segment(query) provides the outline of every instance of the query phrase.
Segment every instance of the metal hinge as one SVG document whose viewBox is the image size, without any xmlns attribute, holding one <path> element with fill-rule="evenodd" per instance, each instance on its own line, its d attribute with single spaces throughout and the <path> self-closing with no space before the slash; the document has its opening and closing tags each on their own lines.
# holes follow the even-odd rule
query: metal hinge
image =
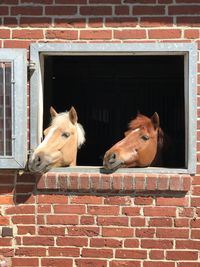
<svg viewBox="0 0 200 267">
<path fill-rule="evenodd" d="M 31 60 L 28 64 L 28 67 L 30 71 L 35 71 L 36 67 L 36 63 L 32 61 Z"/>
</svg>

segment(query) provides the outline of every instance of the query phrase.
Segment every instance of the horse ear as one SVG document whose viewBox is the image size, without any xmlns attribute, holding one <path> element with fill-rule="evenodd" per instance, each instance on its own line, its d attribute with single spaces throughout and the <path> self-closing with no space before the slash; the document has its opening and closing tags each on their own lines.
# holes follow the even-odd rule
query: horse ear
<svg viewBox="0 0 200 267">
<path fill-rule="evenodd" d="M 69 112 L 69 117 L 71 122 L 74 124 L 78 121 L 78 118 L 77 113 L 74 107 L 72 106 Z"/>
<path fill-rule="evenodd" d="M 52 118 L 56 117 L 58 114 L 52 106 L 50 108 L 50 113 Z"/>
<path fill-rule="evenodd" d="M 151 120 L 152 124 L 153 123 L 155 129 L 157 129 L 159 127 L 160 123 L 159 116 L 157 112 L 156 112 L 152 115 Z"/>
</svg>

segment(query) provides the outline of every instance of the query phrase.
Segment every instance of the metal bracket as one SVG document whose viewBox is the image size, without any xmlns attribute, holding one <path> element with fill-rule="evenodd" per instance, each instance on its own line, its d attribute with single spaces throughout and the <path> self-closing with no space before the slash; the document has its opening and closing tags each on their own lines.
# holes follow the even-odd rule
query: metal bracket
<svg viewBox="0 0 200 267">
<path fill-rule="evenodd" d="M 36 63 L 32 61 L 31 60 L 28 64 L 28 67 L 30 71 L 35 71 L 36 67 Z"/>
</svg>

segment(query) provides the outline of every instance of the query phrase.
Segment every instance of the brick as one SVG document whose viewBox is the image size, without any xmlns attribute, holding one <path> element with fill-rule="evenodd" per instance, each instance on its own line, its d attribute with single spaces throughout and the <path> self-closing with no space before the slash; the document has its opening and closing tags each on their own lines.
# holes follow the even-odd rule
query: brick
<svg viewBox="0 0 200 267">
<path fill-rule="evenodd" d="M 87 2 L 87 0 L 55 0 L 55 3 L 58 4 L 68 4 L 66 5 L 71 4 L 75 4 L 73 5 L 77 4 L 76 5 L 82 4 L 86 4 Z"/>
<path fill-rule="evenodd" d="M 169 15 L 196 15 L 200 14 L 200 6 L 198 5 L 190 5 L 188 9 L 188 5 L 179 5 L 177 6 L 169 6 L 168 11 Z"/>
<path fill-rule="evenodd" d="M 7 225 L 11 224 L 10 223 L 9 217 L 7 216 L 0 215 L 0 226 Z"/>
<path fill-rule="evenodd" d="M 93 247 L 111 247 L 113 248 L 122 247 L 122 241 L 114 239 L 98 238 L 92 238 L 90 241 L 90 246 Z"/>
<path fill-rule="evenodd" d="M 135 205 L 149 205 L 153 204 L 153 198 L 148 196 L 149 197 L 142 197 L 138 196 L 140 197 L 135 197 L 135 200 L 134 201 Z"/>
<path fill-rule="evenodd" d="M 31 215 L 25 215 L 21 216 L 19 215 L 15 215 L 17 216 L 12 216 L 12 222 L 15 224 L 35 224 L 35 216 Z"/>
<path fill-rule="evenodd" d="M 22 30 L 13 30 L 12 33 L 12 38 L 15 39 L 44 39 L 43 31 L 39 30 L 24 30 L 20 29 Z"/>
<path fill-rule="evenodd" d="M 149 262 L 144 262 L 143 265 L 145 267 L 175 267 L 175 263 L 173 262 L 165 262 L 161 261 L 163 262 L 157 261 L 147 261 Z"/>
<path fill-rule="evenodd" d="M 189 199 L 186 197 L 176 197 L 178 198 L 174 197 L 157 197 L 156 200 L 156 204 L 159 206 L 187 206 L 189 203 Z"/>
<path fill-rule="evenodd" d="M 185 218 L 177 218 L 179 219 L 175 219 L 174 222 L 174 226 L 177 227 L 189 227 L 189 219 Z"/>
<path fill-rule="evenodd" d="M 107 16 L 105 15 L 109 16 L 112 15 L 112 7 L 110 6 L 106 6 L 100 5 L 102 6 L 81 6 L 80 9 L 80 15 L 87 16 Z"/>
<path fill-rule="evenodd" d="M 137 4 L 135 3 L 140 4 L 148 3 L 146 4 L 152 4 L 156 3 L 156 0 L 124 0 L 124 3 Z"/>
<path fill-rule="evenodd" d="M 184 37 L 190 39 L 195 39 L 199 38 L 199 30 L 184 30 Z"/>
<path fill-rule="evenodd" d="M 41 266 L 45 266 L 58 267 L 62 266 L 73 267 L 73 264 L 72 259 L 62 258 L 52 258 L 48 257 L 50 258 L 42 258 L 41 261 Z M 39 266 L 38 264 L 37 266 Z"/>
<path fill-rule="evenodd" d="M 156 237 L 161 238 L 188 238 L 189 236 L 189 229 L 181 229 L 175 228 L 177 229 L 168 228 L 170 229 L 164 228 L 159 228 L 157 229 L 156 230 Z"/>
<path fill-rule="evenodd" d="M 40 259 L 31 257 L 25 258 L 21 258 L 15 257 L 13 258 L 12 259 L 12 266 L 14 267 L 19 266 L 21 267 L 26 266 L 24 267 L 28 266 L 32 266 L 31 267 L 35 266 L 38 267 L 39 265 L 39 260 Z"/>
<path fill-rule="evenodd" d="M 45 34 L 47 39 L 61 39 L 72 40 L 76 40 L 78 37 L 78 31 L 74 30 L 46 30 L 46 33 Z M 74 188 L 74 190 L 78 189 L 78 185 L 77 183 L 75 187 L 72 187 L 72 184 L 70 189 L 73 190 Z"/>
<path fill-rule="evenodd" d="M 14 185 L 14 182 L 15 176 L 11 174 L 0 174 L 1 185 L 4 184 L 10 184 Z"/>
<path fill-rule="evenodd" d="M 196 251 L 187 251 L 183 250 L 185 251 L 167 251 L 166 255 L 166 259 L 171 260 L 197 260 L 198 258 L 198 252 Z"/>
<path fill-rule="evenodd" d="M 136 27 L 136 26 L 138 22 L 137 18 L 133 17 L 109 17 L 105 19 L 105 23 L 106 27 L 110 27 L 114 28 L 121 27 Z M 124 176 L 127 177 L 129 177 L 129 175 Z M 131 175 L 130 177 L 132 177 Z"/>
<path fill-rule="evenodd" d="M 80 191 L 86 192 L 90 190 L 89 176 L 86 174 L 80 174 L 79 178 L 80 186 Z M 75 27 L 80 27 L 76 25 L 75 25 Z"/>
<path fill-rule="evenodd" d="M 137 239 L 125 239 L 124 242 L 124 247 L 133 248 L 139 248 L 139 240 Z"/>
<path fill-rule="evenodd" d="M 114 260 L 110 262 L 110 267 L 123 267 L 121 266 L 126 267 L 138 267 L 142 266 L 140 264 L 140 262 L 133 260 L 135 261 L 127 260 Z"/>
<path fill-rule="evenodd" d="M 35 206 L 31 205 L 18 205 L 20 206 L 16 206 L 9 208 L 6 209 L 6 214 L 35 214 Z"/>
<path fill-rule="evenodd" d="M 57 247 L 50 247 L 48 250 L 49 256 L 52 257 L 50 256 L 54 256 L 58 257 L 56 256 L 69 257 L 78 257 L 80 254 L 80 249 L 78 248 L 71 248 L 61 247 L 63 248 Z"/>
<path fill-rule="evenodd" d="M 128 218 L 126 217 L 98 217 L 97 220 L 97 225 L 106 226 L 113 225 L 124 226 L 128 226 Z"/>
<path fill-rule="evenodd" d="M 38 233 L 40 236 L 43 235 L 47 235 L 50 236 L 48 235 L 58 236 L 56 235 L 60 236 L 64 236 L 65 234 L 65 227 L 59 227 L 49 226 L 51 227 L 44 226 L 40 226 L 38 229 Z"/>
<path fill-rule="evenodd" d="M 72 196 L 71 199 L 71 203 L 74 204 L 103 204 L 103 197 L 99 196 L 92 196 L 86 195 L 84 196 Z"/>
<path fill-rule="evenodd" d="M 180 249 L 199 250 L 200 248 L 200 240 L 190 240 L 186 239 L 188 240 L 176 240 L 176 249 Z"/>
<path fill-rule="evenodd" d="M 161 15 L 165 14 L 165 8 L 166 7 L 157 5 L 151 6 L 140 5 L 136 6 L 133 6 L 132 13 L 134 15 Z"/>
<path fill-rule="evenodd" d="M 200 230 L 192 230 L 191 233 L 191 238 L 194 239 L 199 239 L 200 237 Z"/>
<path fill-rule="evenodd" d="M 149 222 L 149 226 L 160 227 L 172 227 L 172 218 L 150 218 Z"/>
<path fill-rule="evenodd" d="M 133 229 L 129 228 L 125 228 L 121 227 L 122 228 L 114 228 L 104 227 L 102 230 L 102 236 L 105 237 L 132 237 L 133 235 Z"/>
<path fill-rule="evenodd" d="M 56 245 L 57 244 L 59 246 L 70 246 L 79 247 L 83 247 L 88 245 L 88 240 L 87 238 L 77 237 L 57 237 Z"/>
<path fill-rule="evenodd" d="M 164 207 L 144 207 L 144 215 L 147 216 L 154 216 L 158 217 L 161 216 L 159 217 L 165 216 L 163 217 L 170 216 L 175 217 L 176 215 L 176 208 L 172 207 L 162 208 Z"/>
<path fill-rule="evenodd" d="M 146 220 L 145 218 L 141 217 L 135 217 L 131 218 L 131 226 L 135 226 L 136 227 L 141 226 L 145 226 Z"/>
<path fill-rule="evenodd" d="M 23 239 L 23 243 L 24 245 L 37 246 L 35 245 L 42 246 L 53 246 L 54 244 L 54 239 L 53 237 L 49 237 L 33 236 L 29 236 L 31 237 L 24 236 Z"/>
<path fill-rule="evenodd" d="M 120 6 L 115 6 L 115 14 L 118 15 L 129 15 L 129 6 L 125 6 L 119 5 Z"/>
<path fill-rule="evenodd" d="M 83 248 L 82 251 L 82 257 L 100 258 L 112 258 L 113 256 L 113 250 L 111 249 L 102 249 L 104 248 L 99 249 Z"/>
<path fill-rule="evenodd" d="M 1 6 L 0 11 L 0 15 L 5 15 L 3 16 L 8 15 L 9 15 L 9 11 L 8 6 Z"/>
<path fill-rule="evenodd" d="M 119 206 L 89 206 L 88 209 L 88 214 L 95 215 L 119 215 Z"/>
<path fill-rule="evenodd" d="M 149 253 L 149 257 L 150 259 L 159 260 L 164 259 L 164 251 L 160 250 L 151 250 Z"/>
<path fill-rule="evenodd" d="M 68 235 L 71 236 L 88 236 L 90 237 L 99 235 L 99 227 L 95 227 L 89 226 L 87 227 L 68 227 Z"/>
<path fill-rule="evenodd" d="M 80 219 L 80 224 L 87 225 L 91 225 L 95 224 L 95 218 L 92 216 L 81 216 Z"/>
<path fill-rule="evenodd" d="M 38 214 L 43 213 L 51 213 L 51 205 L 37 205 L 37 210 Z"/>
<path fill-rule="evenodd" d="M 38 195 L 38 201 L 36 201 L 40 204 L 67 204 L 68 202 L 68 197 L 64 195 Z"/>
<path fill-rule="evenodd" d="M 134 259 L 146 259 L 147 257 L 147 251 L 143 250 L 136 250 L 130 249 L 132 250 L 124 249 L 116 249 L 116 258 Z"/>
<path fill-rule="evenodd" d="M 65 224 L 63 225 L 73 225 L 78 224 L 78 216 L 76 215 L 47 215 L 47 224 L 61 225 Z"/>
<path fill-rule="evenodd" d="M 38 16 L 42 15 L 42 7 L 40 6 L 12 6 L 11 9 L 11 15 L 17 16 L 18 15 L 23 15 Z"/>
<path fill-rule="evenodd" d="M 166 29 L 168 30 L 162 29 L 150 29 L 148 32 L 150 40 L 151 39 L 169 39 L 180 38 L 181 36 L 181 30 L 177 29 Z M 180 188 L 176 189 L 179 190 L 179 189 Z M 174 190 L 176 190 L 175 188 Z"/>
<path fill-rule="evenodd" d="M 86 22 L 85 18 L 79 18 L 75 19 L 71 18 L 55 18 L 54 23 L 55 27 L 60 28 L 58 27 L 67 28 L 85 28 L 86 26 Z M 86 179 L 88 175 L 82 174 L 80 175 L 86 176 Z"/>
<path fill-rule="evenodd" d="M 140 210 L 142 210 L 138 207 L 122 207 L 122 214 L 124 214 L 128 216 L 139 216 L 140 214 Z"/>
<path fill-rule="evenodd" d="M 0 237 L 0 245 L 1 247 L 8 246 L 12 246 L 12 238 L 7 237 L 9 238 L 4 238 Z"/>
<path fill-rule="evenodd" d="M 143 238 L 144 237 L 146 237 L 153 238 L 155 233 L 155 229 L 149 228 L 137 228 L 136 231 L 135 236 Z"/>
<path fill-rule="evenodd" d="M 93 259 L 76 259 L 75 262 L 77 267 L 87 267 L 91 266 L 100 267 L 107 267 L 107 262 L 106 260 L 102 260 L 98 259 L 99 260 Z"/>
<path fill-rule="evenodd" d="M 157 188 L 157 177 L 148 175 L 148 177 L 146 179 L 146 189 L 149 190 L 156 190 Z"/>
<path fill-rule="evenodd" d="M 36 227 L 34 226 L 21 226 L 17 225 L 17 231 L 18 235 L 34 235 L 36 232 Z"/>
<path fill-rule="evenodd" d="M 31 257 L 36 256 L 46 256 L 46 248 L 33 247 L 29 248 L 31 247 L 19 247 L 21 248 L 17 248 L 15 252 L 17 256 L 18 255 L 23 256 L 27 257 L 27 256 Z"/>
<path fill-rule="evenodd" d="M 127 205 L 131 204 L 131 197 L 129 196 L 109 196 L 105 198 L 104 203 L 104 204 L 115 205 Z"/>
<path fill-rule="evenodd" d="M 84 214 L 85 212 L 85 208 L 87 208 L 83 205 L 54 205 L 53 210 L 54 208 L 54 213 L 58 213 L 73 214 Z"/>
<path fill-rule="evenodd" d="M 76 15 L 77 13 L 77 7 L 75 6 L 58 6 L 52 5 L 54 6 L 46 6 L 45 9 L 45 14 L 48 15 L 66 15 L 64 16 L 71 15 Z"/>
<path fill-rule="evenodd" d="M 89 3 L 92 4 L 96 3 L 97 4 L 104 4 L 102 3 L 109 4 L 120 4 L 121 2 L 121 0 L 89 0 Z"/>
<path fill-rule="evenodd" d="M 123 189 L 122 182 L 122 175 L 120 174 L 113 174 L 113 182 L 112 180 L 113 184 L 113 189 L 115 192 L 119 192 Z"/>
<path fill-rule="evenodd" d="M 110 30 L 81 30 L 80 35 L 80 39 L 88 39 L 86 40 L 95 39 L 106 40 L 107 38 L 107 40 L 112 38 L 112 31 Z M 92 187 L 94 188 L 92 189 L 100 189 L 98 188 Z M 94 179 L 91 181 L 94 182 Z"/>
<path fill-rule="evenodd" d="M 144 239 L 142 240 L 141 241 L 141 248 L 154 249 L 172 249 L 173 247 L 173 240 L 164 240 L 158 239 L 160 240 L 152 239 Z"/>
<path fill-rule="evenodd" d="M 197 262 L 190 262 L 192 261 L 188 262 L 184 261 L 186 262 L 179 262 L 177 266 L 178 267 L 189 267 L 187 266 L 192 267 L 199 267 L 199 263 Z"/>
<path fill-rule="evenodd" d="M 125 29 L 123 30 L 114 30 L 114 38 L 117 39 L 142 39 L 146 38 L 146 31 L 144 30 L 127 30 L 129 29 L 125 30 Z M 137 182 L 139 183 L 139 178 Z M 142 184 L 142 181 L 141 182 Z M 143 190 L 143 187 L 142 188 Z"/>
<path fill-rule="evenodd" d="M 150 16 L 148 17 L 142 17 L 140 20 L 140 26 L 143 27 L 172 27 L 173 25 L 173 17 L 154 17 Z"/>
<path fill-rule="evenodd" d="M 9 205 L 10 204 L 14 204 L 13 197 L 14 196 L 10 196 L 2 195 L 0 197 L 0 205 L 4 205 L 5 204 Z"/>
<path fill-rule="evenodd" d="M 200 25 L 200 17 L 198 16 L 184 16 L 182 17 L 177 17 L 177 26 L 184 26 L 195 27 L 199 27 Z"/>
</svg>

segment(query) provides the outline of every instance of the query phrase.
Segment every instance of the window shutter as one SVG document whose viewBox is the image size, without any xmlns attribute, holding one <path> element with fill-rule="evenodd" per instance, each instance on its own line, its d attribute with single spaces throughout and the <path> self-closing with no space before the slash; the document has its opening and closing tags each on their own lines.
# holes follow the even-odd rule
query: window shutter
<svg viewBox="0 0 200 267">
<path fill-rule="evenodd" d="M 27 89 L 26 85 L 27 81 L 27 74 L 26 51 L 25 49 L 0 49 L 0 168 L 5 169 L 22 169 L 26 166 L 27 146 Z"/>
</svg>

